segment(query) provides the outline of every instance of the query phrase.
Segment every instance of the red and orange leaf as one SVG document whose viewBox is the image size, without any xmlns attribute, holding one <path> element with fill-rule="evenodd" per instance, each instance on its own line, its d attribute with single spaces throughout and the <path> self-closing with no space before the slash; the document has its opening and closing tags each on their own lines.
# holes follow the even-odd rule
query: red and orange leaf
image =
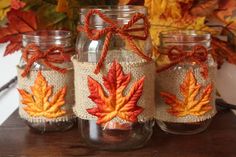
<svg viewBox="0 0 236 157">
<path fill-rule="evenodd" d="M 137 103 L 143 92 L 144 76 L 139 80 L 133 84 L 129 93 L 125 97 L 123 94 L 124 89 L 126 88 L 129 83 L 131 78 L 131 74 L 124 74 L 121 65 L 115 61 L 114 61 L 107 75 L 103 77 L 103 83 L 107 90 L 109 94 L 106 94 L 102 87 L 99 83 L 89 76 L 88 77 L 88 84 L 90 92 L 90 96 L 89 97 L 97 106 L 86 111 L 91 114 L 98 117 L 97 124 L 105 123 L 111 120 L 116 117 L 120 118 L 127 121 L 133 122 L 137 121 L 137 116 L 143 111 L 142 107 L 137 106 Z"/>
<path fill-rule="evenodd" d="M 28 32 L 35 31 L 37 28 L 36 15 L 31 11 L 24 11 L 11 9 L 7 14 L 8 23 L 6 27 L 4 27 L 0 28 L 0 43 L 8 42 L 9 41 L 10 42 L 5 51 L 4 56 L 13 53 L 21 48 L 22 34 Z"/>
<path fill-rule="evenodd" d="M 212 110 L 212 106 L 210 104 L 211 95 L 213 90 L 213 88 L 212 84 L 207 85 L 207 86 L 203 91 L 201 96 L 197 100 L 196 98 L 199 94 L 201 89 L 201 85 L 197 84 L 197 81 L 191 69 L 190 71 L 188 71 L 183 82 L 180 86 L 180 91 L 182 95 L 184 98 L 184 100 L 178 100 L 178 98 L 174 95 L 170 93 L 166 92 L 162 92 L 160 93 L 161 97 L 163 97 L 166 104 L 170 105 L 172 107 L 167 111 L 171 114 L 178 117 L 184 117 L 182 116 L 192 115 L 199 116 L 203 115 L 211 110 Z"/>
<path fill-rule="evenodd" d="M 234 13 L 235 13 L 236 9 L 236 1 L 234 0 L 220 0 L 219 2 L 219 6 L 218 11 L 215 12 L 216 17 L 224 23 L 227 24 L 231 23 L 229 27 L 233 29 L 235 29 L 236 25 L 236 17 Z"/>
<path fill-rule="evenodd" d="M 49 86 L 46 80 L 43 76 L 41 72 L 40 70 L 34 83 L 34 86 L 31 87 L 32 94 L 29 93 L 22 89 L 18 89 L 19 92 L 22 98 L 21 103 L 25 105 L 23 109 L 31 116 L 35 117 L 42 116 L 48 118 L 54 118 L 62 116 L 66 114 L 66 111 L 62 110 L 61 108 L 65 103 L 66 87 L 64 87 L 56 93 L 53 97 L 51 101 L 49 101 L 50 98 L 52 94 L 52 86 Z"/>
</svg>

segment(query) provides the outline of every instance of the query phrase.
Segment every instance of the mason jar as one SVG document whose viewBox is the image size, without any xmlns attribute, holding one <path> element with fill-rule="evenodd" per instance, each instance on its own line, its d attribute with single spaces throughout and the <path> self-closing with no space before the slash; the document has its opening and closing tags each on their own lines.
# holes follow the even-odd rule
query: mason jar
<svg viewBox="0 0 236 157">
<path fill-rule="evenodd" d="M 83 138 L 89 146 L 106 150 L 126 150 L 138 148 L 144 146 L 150 138 L 152 134 L 152 128 L 154 124 L 153 120 L 155 107 L 154 101 L 155 66 L 150 57 L 152 48 L 149 34 L 143 35 L 149 31 L 146 17 L 147 9 L 141 6 L 100 6 L 84 8 L 80 9 L 79 33 L 76 44 L 77 55 L 73 60 L 75 72 L 75 82 L 76 104 L 74 108 L 74 112 L 79 118 L 79 123 L 81 134 Z M 140 88 L 142 93 L 130 106 L 124 103 L 120 96 L 127 97 L 131 91 L 139 92 L 134 87 L 140 81 L 142 82 Z M 131 24 L 130 28 L 125 28 L 125 30 L 121 30 L 137 13 L 141 14 L 142 18 Z M 144 53 L 141 57 L 134 52 L 134 48 L 130 47 L 130 38 L 137 48 Z M 102 56 L 104 55 L 103 50 L 107 54 L 99 72 L 98 70 Z M 96 38 L 89 37 L 89 33 L 96 34 L 99 30 L 102 35 Z M 125 86 L 123 89 L 116 87 L 122 84 Z M 101 89 L 101 91 L 95 94 L 93 90 Z M 108 41 L 107 39 L 110 31 L 112 34 Z M 119 103 L 125 106 L 118 107 Z M 119 77 L 124 80 L 119 82 Z M 108 47 L 104 47 L 109 41 Z M 136 36 L 145 36 L 143 37 L 134 37 Z M 109 116 L 109 120 L 105 119 Z M 144 77 L 144 82 L 141 81 Z M 118 91 L 121 89 L 120 94 Z M 145 16 L 145 22 L 143 19 Z M 115 89 L 109 89 L 113 87 Z M 102 97 L 103 93 L 105 97 Z M 104 102 L 106 100 L 109 102 Z"/>
<path fill-rule="evenodd" d="M 169 133 L 178 134 L 193 134 L 201 132 L 207 128 L 216 112 L 215 103 L 215 84 L 217 67 L 211 55 L 211 37 L 209 33 L 200 31 L 188 30 L 178 30 L 174 31 L 160 32 L 160 46 L 159 50 L 161 54 L 167 56 L 167 64 L 161 67 L 158 67 L 156 78 L 156 92 L 157 110 L 156 119 L 161 129 Z"/>
<path fill-rule="evenodd" d="M 74 47 L 71 39 L 72 35 L 70 31 L 56 30 L 43 30 L 23 34 L 22 41 L 22 56 L 19 65 L 17 66 L 18 76 L 18 89 L 20 96 L 20 101 L 19 112 L 20 116 L 25 122 L 31 128 L 42 133 L 52 131 L 64 131 L 72 128 L 75 123 L 75 117 L 72 110 L 72 106 L 74 105 L 74 85 L 70 83 L 73 82 L 73 66 L 70 60 L 71 55 L 74 53 Z"/>
</svg>

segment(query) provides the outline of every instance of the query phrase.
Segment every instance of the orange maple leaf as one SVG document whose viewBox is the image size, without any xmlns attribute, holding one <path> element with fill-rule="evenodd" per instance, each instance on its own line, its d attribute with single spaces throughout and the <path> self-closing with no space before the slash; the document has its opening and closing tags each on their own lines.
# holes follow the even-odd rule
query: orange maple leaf
<svg viewBox="0 0 236 157">
<path fill-rule="evenodd" d="M 22 36 L 23 33 L 35 31 L 37 28 L 37 22 L 36 15 L 31 11 L 23 11 L 19 10 L 11 9 L 7 14 L 8 23 L 7 23 L 6 27 L 1 27 L 0 30 L 0 43 L 10 42 L 7 46 L 5 52 L 4 51 L 4 56 L 8 55 L 13 53 L 21 48 Z"/>
<path fill-rule="evenodd" d="M 103 83 L 109 93 L 109 96 L 105 93 L 102 87 L 99 83 L 89 76 L 88 77 L 88 84 L 90 92 L 90 99 L 98 105 L 93 108 L 87 109 L 87 112 L 93 115 L 98 117 L 97 124 L 105 123 L 111 120 L 117 116 L 122 119 L 132 122 L 137 121 L 137 116 L 143 111 L 142 107 L 137 106 L 137 103 L 142 94 L 143 91 L 144 77 L 134 83 L 129 92 L 127 96 L 123 96 L 123 92 L 129 83 L 131 78 L 131 74 L 124 74 L 121 65 L 115 61 L 114 61 L 107 75 L 103 77 Z"/>
<path fill-rule="evenodd" d="M 65 104 L 65 100 L 64 100 L 66 92 L 66 87 L 63 87 L 59 92 L 55 94 L 53 98 L 52 98 L 50 102 L 49 99 L 52 94 L 52 90 L 53 86 L 48 85 L 48 84 L 46 80 L 43 76 L 41 72 L 40 70 L 34 83 L 34 86 L 31 87 L 32 94 L 31 94 L 26 91 L 22 89 L 18 89 L 19 92 L 23 99 L 21 100 L 22 104 L 26 105 L 23 109 L 31 116 L 35 117 L 38 116 L 43 116 L 49 118 L 55 118 L 61 116 L 62 116 L 67 112 L 59 108 Z"/>
<path fill-rule="evenodd" d="M 172 94 L 167 92 L 161 92 L 160 94 L 164 99 L 165 103 L 171 106 L 171 108 L 167 111 L 170 113 L 174 115 L 174 116 L 181 117 L 188 115 L 192 115 L 199 116 L 203 115 L 209 111 L 212 110 L 212 106 L 210 104 L 211 95 L 213 88 L 212 84 L 207 85 L 207 87 L 203 90 L 202 94 L 197 101 L 196 98 L 199 94 L 201 87 L 201 85 L 197 84 L 197 81 L 191 69 L 190 71 L 188 71 L 183 82 L 180 86 L 180 91 L 184 98 L 184 100 L 178 100 L 175 95 Z"/>
</svg>

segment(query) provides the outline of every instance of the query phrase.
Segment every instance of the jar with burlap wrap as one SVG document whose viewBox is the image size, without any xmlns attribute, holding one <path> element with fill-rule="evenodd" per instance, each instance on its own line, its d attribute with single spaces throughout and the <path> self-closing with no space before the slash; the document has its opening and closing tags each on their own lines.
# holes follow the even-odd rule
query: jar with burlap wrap
<svg viewBox="0 0 236 157">
<path fill-rule="evenodd" d="M 178 30 L 174 31 L 161 32 L 160 37 L 160 48 L 159 46 L 160 53 L 167 56 L 166 64 L 158 68 L 156 76 L 156 93 L 157 107 L 156 118 L 161 129 L 167 132 L 175 134 L 194 134 L 205 130 L 210 123 L 212 118 L 216 114 L 215 101 L 215 83 L 217 67 L 210 53 L 211 49 L 211 37 L 209 33 L 205 32 L 190 30 Z"/>
<path fill-rule="evenodd" d="M 46 31 L 37 31 L 24 34 L 22 38 L 22 55 L 20 63 L 17 67 L 18 77 L 18 89 L 20 98 L 19 115 L 29 126 L 39 132 L 58 131 L 64 131 L 70 129 L 75 123 L 75 117 L 72 110 L 72 106 L 74 105 L 74 87 L 73 83 L 74 77 L 73 66 L 70 59 L 73 52 L 74 54 L 74 47 L 71 40 L 71 31 L 53 30 L 49 31 L 45 30 Z"/>
<path fill-rule="evenodd" d="M 103 6 L 99 8 L 89 7 L 91 8 L 82 8 L 80 12 L 80 23 L 78 27 L 79 35 L 76 46 L 77 55 L 72 58 L 75 71 L 75 94 L 76 104 L 74 108 L 75 115 L 79 117 L 79 124 L 82 136 L 89 146 L 95 147 L 100 149 L 113 150 L 117 150 L 132 149 L 142 147 L 150 138 L 152 134 L 152 128 L 154 123 L 153 119 L 155 114 L 154 91 L 155 75 L 155 64 L 148 55 L 151 54 L 151 43 L 148 30 L 150 26 L 145 15 L 147 10 L 141 6 Z"/>
</svg>

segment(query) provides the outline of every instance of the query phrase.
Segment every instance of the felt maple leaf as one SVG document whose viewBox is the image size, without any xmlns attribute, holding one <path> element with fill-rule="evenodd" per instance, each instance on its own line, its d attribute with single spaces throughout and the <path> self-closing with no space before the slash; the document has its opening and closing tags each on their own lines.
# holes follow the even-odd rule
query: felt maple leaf
<svg viewBox="0 0 236 157">
<path fill-rule="evenodd" d="M 121 65 L 115 61 L 114 61 L 107 75 L 103 77 L 103 83 L 109 93 L 109 96 L 105 93 L 102 87 L 99 83 L 89 76 L 88 77 L 88 84 L 90 92 L 90 96 L 89 97 L 97 106 L 93 108 L 87 109 L 87 112 L 93 115 L 98 117 L 97 124 L 105 123 L 111 120 L 117 116 L 122 119 L 128 121 L 133 122 L 137 121 L 137 116 L 143 111 L 142 107 L 137 106 L 137 103 L 142 94 L 143 91 L 144 77 L 134 83 L 129 92 L 125 97 L 123 94 L 123 92 L 129 83 L 131 78 L 131 74 L 124 74 Z"/>
<path fill-rule="evenodd" d="M 32 94 L 31 94 L 26 91 L 22 89 L 18 89 L 19 92 L 22 97 L 21 103 L 25 105 L 24 109 L 29 115 L 34 117 L 43 116 L 49 118 L 54 118 L 62 116 L 66 114 L 66 111 L 60 109 L 65 103 L 65 101 L 66 87 L 64 87 L 57 92 L 50 101 L 49 99 L 52 94 L 52 89 L 53 87 L 49 85 L 48 84 L 46 80 L 43 76 L 41 72 L 40 70 L 34 83 L 34 86 L 31 87 Z"/>
<path fill-rule="evenodd" d="M 166 92 L 162 92 L 160 93 L 161 97 L 163 97 L 166 104 L 170 105 L 172 107 L 167 111 L 171 114 L 178 117 L 184 117 L 182 116 L 192 115 L 199 116 L 203 115 L 209 111 L 212 110 L 212 106 L 210 104 L 211 95 L 213 88 L 212 84 L 207 85 L 207 87 L 203 89 L 201 96 L 200 95 L 198 99 L 195 98 L 199 95 L 201 89 L 201 85 L 197 83 L 196 79 L 192 71 L 193 70 L 188 71 L 183 82 L 180 86 L 180 91 L 184 98 L 183 100 L 179 100 L 176 96 L 170 93 Z"/>
<path fill-rule="evenodd" d="M 12 53 L 13 53 L 21 48 L 22 34 L 28 32 L 35 31 L 37 28 L 36 16 L 35 15 L 32 11 L 24 11 L 11 9 L 7 14 L 8 23 L 6 27 L 4 27 L 0 28 L 0 43 L 11 42 L 7 45 L 4 55 L 5 56 Z"/>
</svg>

